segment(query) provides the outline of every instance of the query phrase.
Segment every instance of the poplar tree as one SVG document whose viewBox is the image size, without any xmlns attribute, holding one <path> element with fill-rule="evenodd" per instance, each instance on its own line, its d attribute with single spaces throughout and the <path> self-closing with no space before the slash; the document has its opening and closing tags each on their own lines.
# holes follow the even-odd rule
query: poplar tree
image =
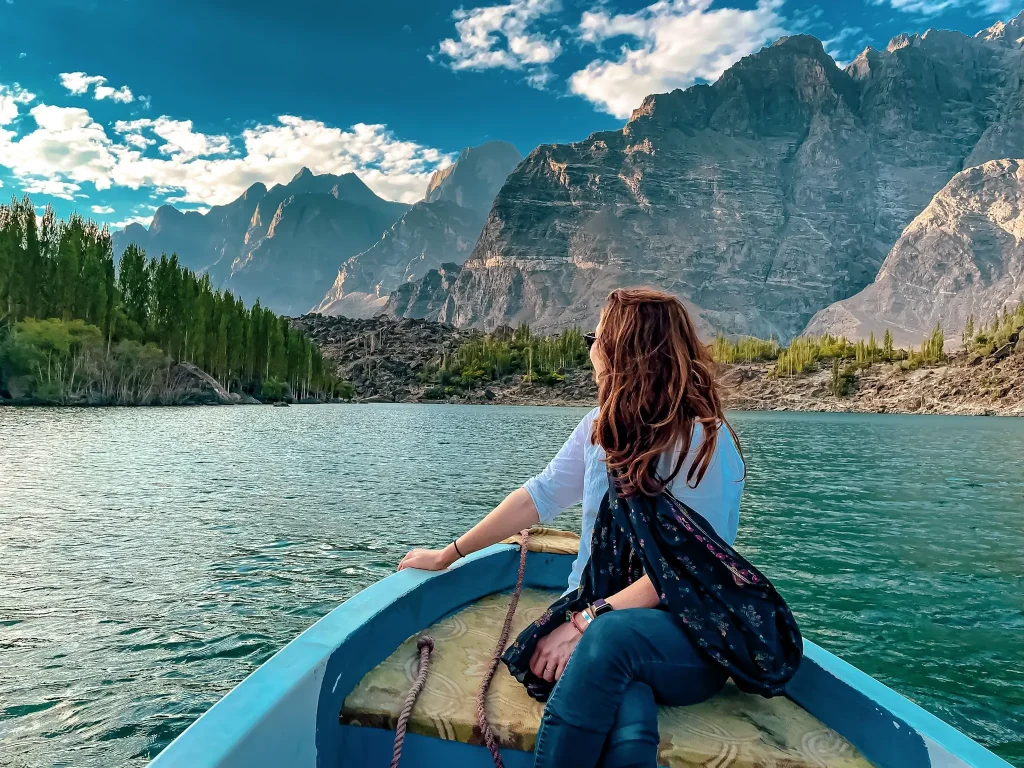
<svg viewBox="0 0 1024 768">
<path fill-rule="evenodd" d="M 190 360 L 232 388 L 260 394 L 265 384 L 276 393 L 289 386 L 294 392 L 329 394 L 339 389 L 335 375 L 314 346 L 286 320 L 256 302 L 250 311 L 233 294 L 216 290 L 207 275 L 198 276 L 179 264 L 175 253 L 150 260 L 134 243 L 124 250 L 116 270 L 110 232 L 75 214 L 62 223 L 48 207 L 37 227 L 36 211 L 28 197 L 0 206 L 0 344 L 11 327 L 29 344 L 52 338 L 74 338 L 79 345 L 103 339 L 102 357 L 122 353 L 139 365 L 152 365 L 162 354 L 142 344 L 153 343 L 173 362 Z M 136 344 L 119 352 L 114 342 Z M 57 356 L 73 354 L 67 344 Z M 44 322 L 22 323 L 33 316 Z"/>
</svg>

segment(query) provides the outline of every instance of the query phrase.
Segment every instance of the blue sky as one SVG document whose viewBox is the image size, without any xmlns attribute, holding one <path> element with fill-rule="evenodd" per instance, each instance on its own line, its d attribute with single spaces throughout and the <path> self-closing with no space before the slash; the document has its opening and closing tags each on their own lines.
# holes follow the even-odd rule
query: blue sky
<svg viewBox="0 0 1024 768">
<path fill-rule="evenodd" d="M 463 147 L 498 138 L 513 142 L 524 155 L 539 144 L 580 140 L 595 131 L 619 127 L 645 95 L 716 78 L 729 64 L 785 33 L 816 34 L 840 64 L 852 60 L 865 46 L 884 47 L 894 35 L 938 27 L 971 33 L 1017 14 L 1024 0 L 739 0 L 514 0 L 478 5 L 438 0 L 327 1 L 323 0 L 0 0 L 0 195 L 30 193 L 38 207 L 51 202 L 62 216 L 74 209 L 113 226 L 148 218 L 162 202 L 190 210 L 230 201 L 253 182 L 285 182 L 304 164 L 319 172 L 356 172 L 383 197 L 412 201 L 421 196 L 428 176 Z"/>
</svg>

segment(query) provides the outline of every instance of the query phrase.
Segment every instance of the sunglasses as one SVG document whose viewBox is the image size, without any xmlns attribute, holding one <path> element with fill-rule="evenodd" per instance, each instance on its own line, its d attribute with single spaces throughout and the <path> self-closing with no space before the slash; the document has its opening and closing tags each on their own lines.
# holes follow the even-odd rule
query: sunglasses
<svg viewBox="0 0 1024 768">
<path fill-rule="evenodd" d="M 583 339 L 585 343 L 588 350 L 592 348 L 597 339 L 597 334 L 592 332 L 584 335 Z"/>
</svg>

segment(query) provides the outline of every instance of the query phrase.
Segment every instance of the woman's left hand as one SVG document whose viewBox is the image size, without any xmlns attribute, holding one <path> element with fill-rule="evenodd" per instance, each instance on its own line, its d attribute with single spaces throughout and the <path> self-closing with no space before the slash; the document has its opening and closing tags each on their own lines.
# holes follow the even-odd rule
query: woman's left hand
<svg viewBox="0 0 1024 768">
<path fill-rule="evenodd" d="M 535 675 L 549 682 L 553 682 L 559 679 L 567 663 L 581 636 L 571 622 L 566 622 L 538 641 L 537 646 L 531 659 L 530 668 Z"/>
</svg>

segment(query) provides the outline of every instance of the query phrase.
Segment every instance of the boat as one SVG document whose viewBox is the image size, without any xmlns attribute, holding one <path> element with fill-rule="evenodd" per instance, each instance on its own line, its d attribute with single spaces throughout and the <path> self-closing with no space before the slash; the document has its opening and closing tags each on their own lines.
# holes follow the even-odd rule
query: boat
<svg viewBox="0 0 1024 768">
<path fill-rule="evenodd" d="M 293 640 L 207 711 L 153 760 L 153 768 L 370 768 L 391 765 L 398 716 L 421 665 L 417 638 L 426 634 L 434 639 L 424 687 L 413 706 L 402 748 L 401 768 L 485 768 L 494 764 L 476 723 L 475 695 L 495 650 L 519 570 L 520 548 L 516 539 L 471 554 L 444 572 L 400 570 L 358 593 Z M 691 707 L 661 707 L 659 765 L 728 768 L 1011 768 L 1006 762 L 975 741 L 871 677 L 806 639 L 805 655 L 784 696 L 768 699 L 742 693 L 731 683 L 711 700 Z M 522 591 L 513 622 L 513 637 L 563 591 L 579 540 L 572 534 L 540 529 L 530 535 Z M 487 713 L 506 767 L 532 766 L 532 750 L 542 709 L 500 665 L 488 692 Z"/>
</svg>

